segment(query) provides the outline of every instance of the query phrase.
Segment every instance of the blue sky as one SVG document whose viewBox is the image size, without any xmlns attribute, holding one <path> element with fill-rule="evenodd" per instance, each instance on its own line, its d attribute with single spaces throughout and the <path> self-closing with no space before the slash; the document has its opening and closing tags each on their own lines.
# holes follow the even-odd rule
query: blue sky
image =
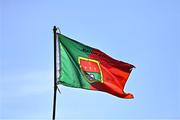
<svg viewBox="0 0 180 120">
<path fill-rule="evenodd" d="M 115 58 L 121 60 L 134 64 L 136 68 L 132 73 L 126 85 L 125 91 L 134 93 L 136 99 L 130 100 L 124 100 L 102 92 L 98 92 L 69 88 L 60 86 L 62 94 L 58 94 L 57 99 L 57 118 L 62 120 L 71 119 L 111 119 L 176 119 L 180 118 L 180 65 L 180 1 L 176 0 L 99 0 L 70 0 L 0 0 L 0 119 L 50 119 L 52 115 L 53 79 L 53 34 L 52 29 L 54 25 L 60 27 L 62 33 L 85 44 L 98 48 Z"/>
</svg>

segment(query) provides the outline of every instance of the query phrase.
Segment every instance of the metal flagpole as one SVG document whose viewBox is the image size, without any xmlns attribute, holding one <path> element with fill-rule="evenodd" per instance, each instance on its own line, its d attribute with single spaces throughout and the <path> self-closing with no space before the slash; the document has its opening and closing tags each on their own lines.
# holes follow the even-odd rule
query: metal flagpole
<svg viewBox="0 0 180 120">
<path fill-rule="evenodd" d="M 56 68 L 56 33 L 57 29 L 55 25 L 53 28 L 54 38 L 54 91 L 53 104 L 53 111 L 52 120 L 55 120 L 56 106 L 56 98 L 57 88 L 56 79 L 57 81 L 57 76 L 56 71 L 57 73 Z"/>
</svg>

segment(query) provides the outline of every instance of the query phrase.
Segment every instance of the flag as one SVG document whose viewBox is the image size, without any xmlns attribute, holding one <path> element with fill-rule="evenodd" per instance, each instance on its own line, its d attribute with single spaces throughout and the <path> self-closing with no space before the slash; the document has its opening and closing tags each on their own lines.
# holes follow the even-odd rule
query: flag
<svg viewBox="0 0 180 120">
<path fill-rule="evenodd" d="M 61 84 L 65 86 L 84 89 L 101 91 L 106 92 L 118 97 L 123 98 L 130 99 L 134 96 L 130 93 L 125 93 L 124 90 L 125 85 L 128 78 L 131 72 L 134 67 L 133 65 L 126 63 L 122 61 L 116 60 L 99 50 L 86 45 L 65 36 L 65 35 L 61 34 L 57 34 L 58 38 L 59 60 L 59 68 L 60 68 L 58 72 L 60 73 L 58 79 L 57 84 Z"/>
</svg>

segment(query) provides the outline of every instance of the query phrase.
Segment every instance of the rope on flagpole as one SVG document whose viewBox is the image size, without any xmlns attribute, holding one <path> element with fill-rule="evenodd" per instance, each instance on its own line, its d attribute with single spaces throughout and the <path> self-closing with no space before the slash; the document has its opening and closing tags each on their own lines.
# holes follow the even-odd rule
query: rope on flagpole
<svg viewBox="0 0 180 120">
<path fill-rule="evenodd" d="M 59 27 L 57 27 L 57 31 L 58 29 L 57 33 L 61 34 L 61 31 Z"/>
</svg>

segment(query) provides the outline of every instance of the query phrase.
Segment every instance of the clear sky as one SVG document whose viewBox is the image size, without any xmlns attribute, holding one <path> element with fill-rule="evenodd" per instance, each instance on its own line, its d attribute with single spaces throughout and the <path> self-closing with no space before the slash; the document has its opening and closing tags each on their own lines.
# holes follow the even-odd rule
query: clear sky
<svg viewBox="0 0 180 120">
<path fill-rule="evenodd" d="M 99 49 L 105 52 L 114 58 L 131 63 L 137 67 L 132 73 L 126 85 L 125 91 L 131 92 L 135 95 L 135 99 L 131 100 L 124 100 L 102 92 L 97 92 L 71 88 L 60 86 L 62 94 L 58 94 L 57 99 L 57 118 L 61 120 L 72 119 L 84 120 L 85 119 L 107 119 L 111 120 L 116 119 L 180 119 L 180 55 L 180 0 L 85 0 L 7 0 L 0 0 L 0 119 L 50 119 L 52 115 L 53 81 L 53 34 L 52 29 L 54 25 L 60 27 L 62 33 L 83 43 Z"/>
</svg>

